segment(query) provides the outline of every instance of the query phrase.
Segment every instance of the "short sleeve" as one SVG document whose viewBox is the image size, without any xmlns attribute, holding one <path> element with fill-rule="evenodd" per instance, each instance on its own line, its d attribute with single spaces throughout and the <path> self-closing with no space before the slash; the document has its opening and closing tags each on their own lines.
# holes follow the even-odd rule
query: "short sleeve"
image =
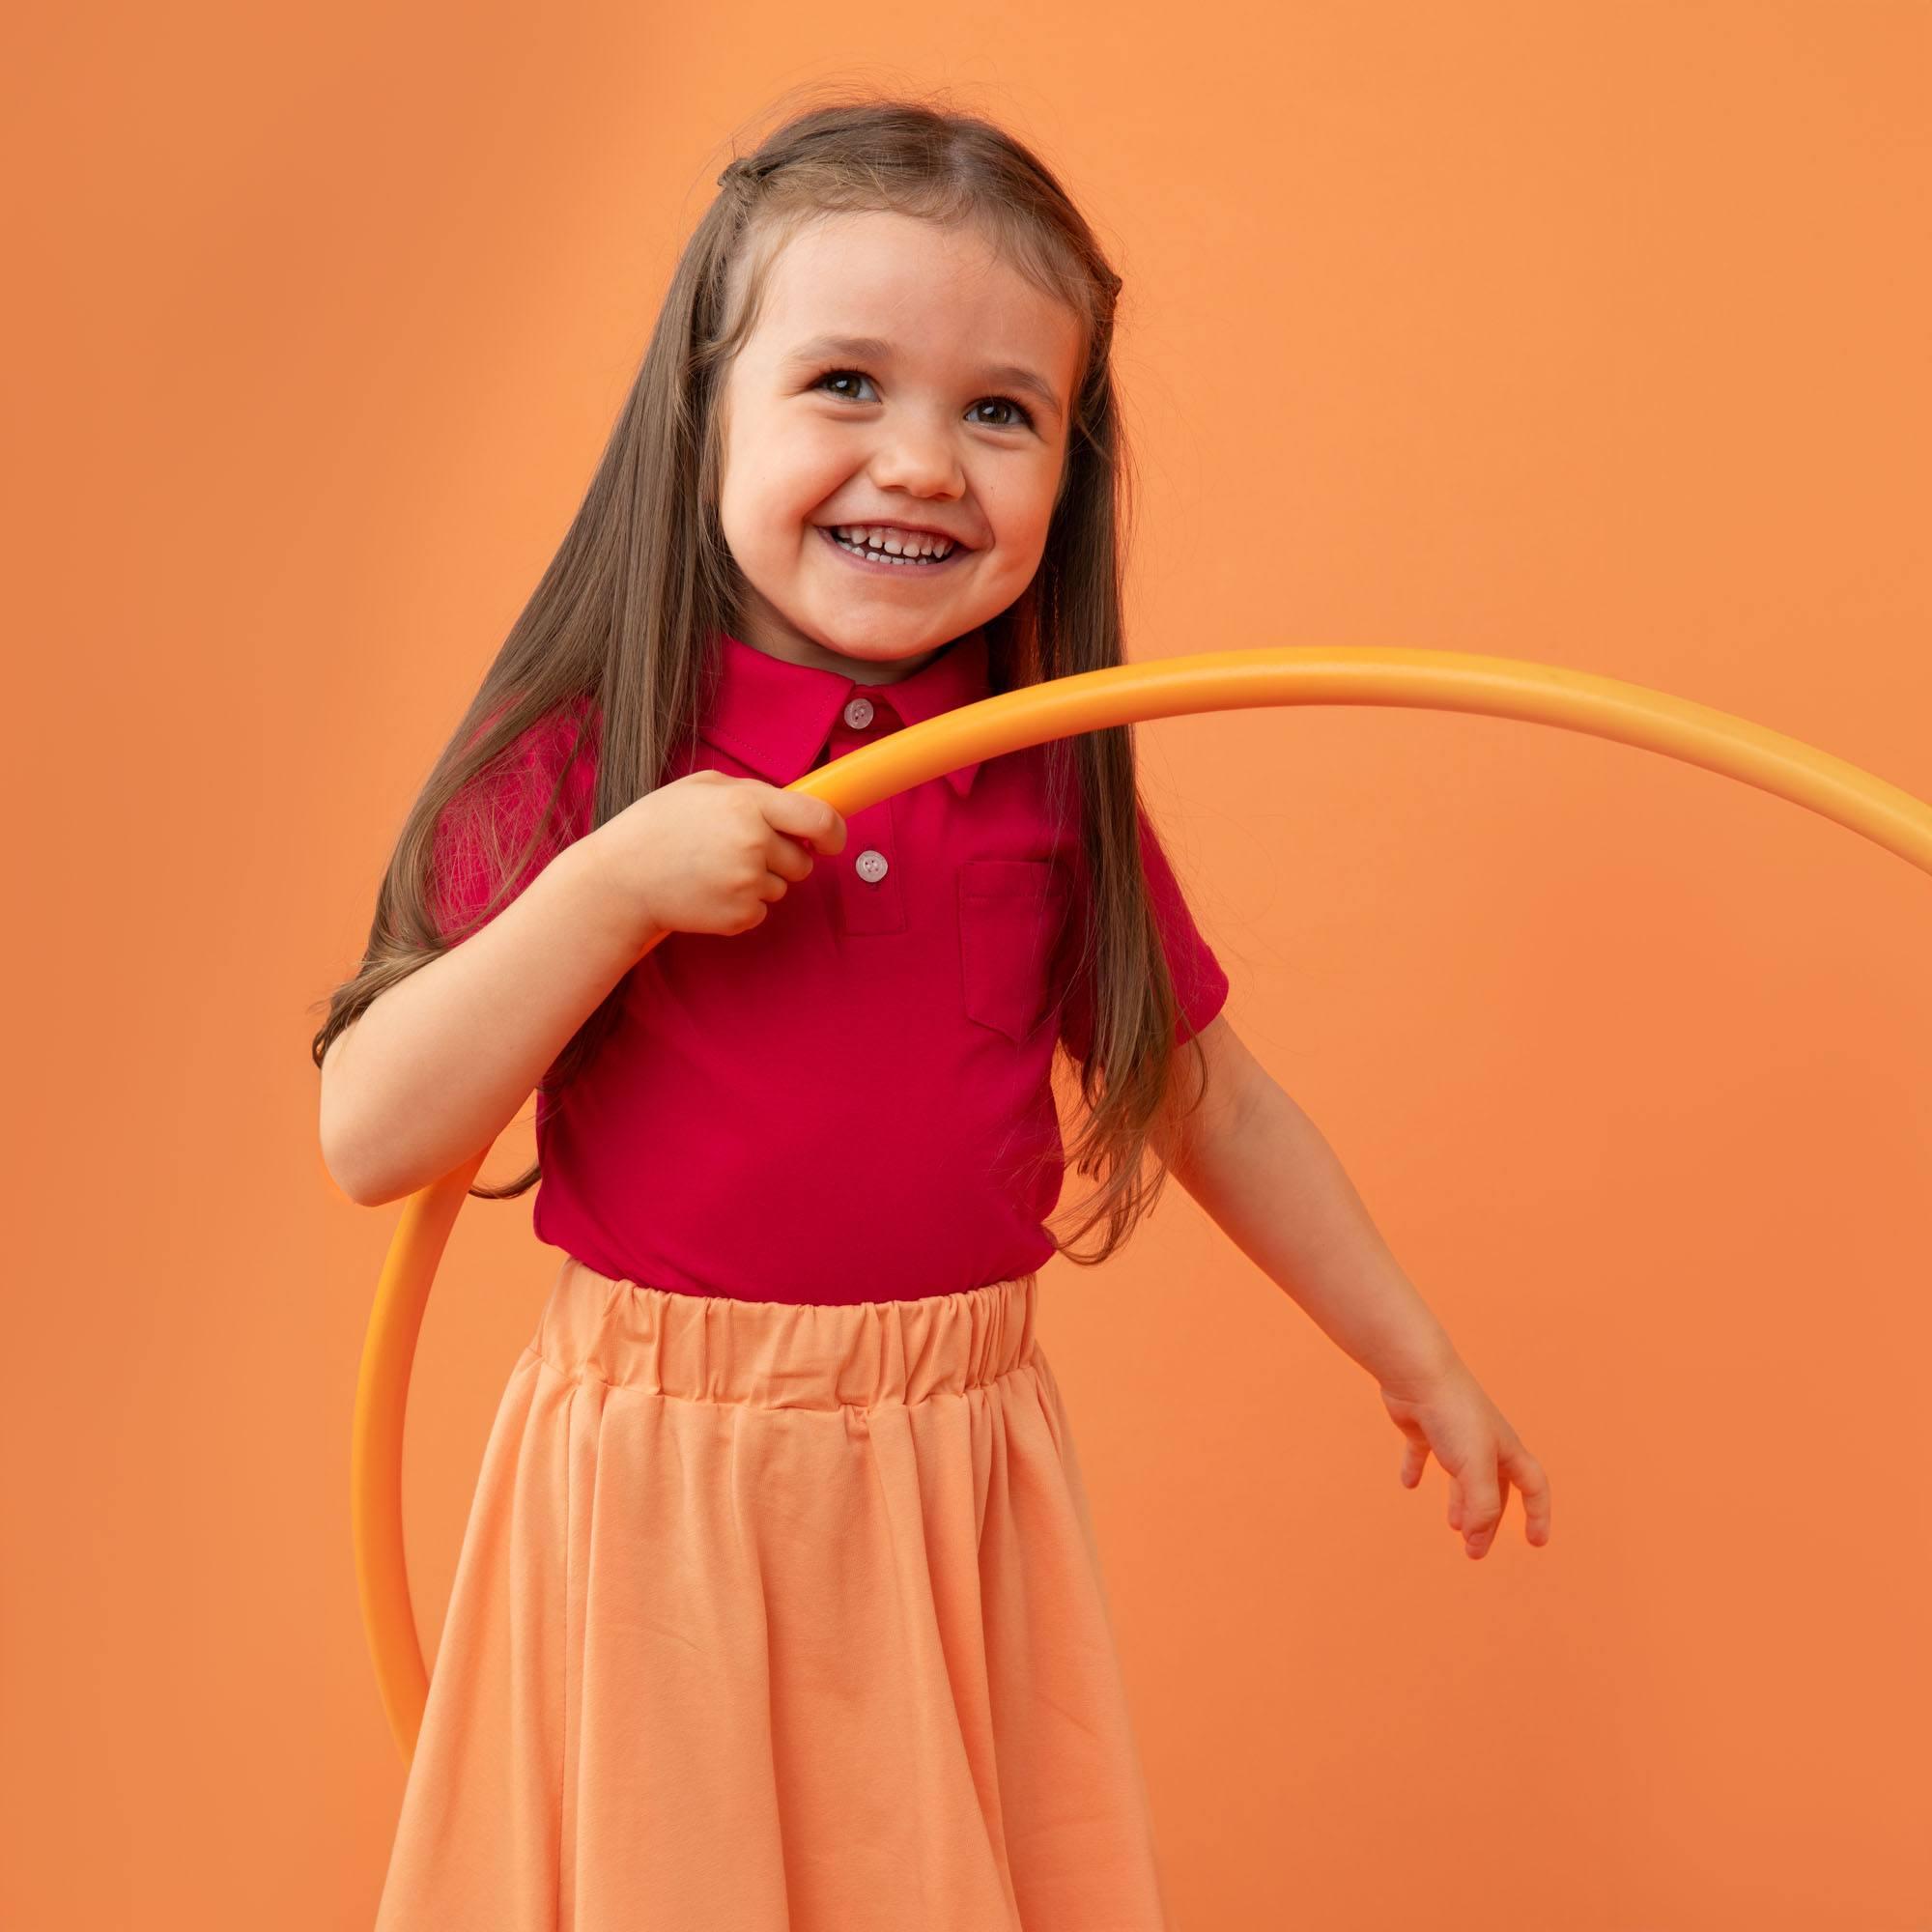
<svg viewBox="0 0 1932 1932">
<path fill-rule="evenodd" d="M 526 889 L 562 848 L 588 831 L 595 789 L 594 748 L 589 746 L 573 762 L 570 755 L 585 724 L 581 708 L 574 707 L 540 720 L 522 734 L 511 753 L 469 792 L 453 801 L 439 820 L 435 837 L 430 906 L 440 936 L 449 944 L 453 932 L 483 912 L 495 884 L 489 837 L 494 834 L 502 864 L 514 863 L 544 812 L 560 779 L 564 783 L 555 817 L 499 905 L 474 930 L 480 931 Z"/>
<path fill-rule="evenodd" d="M 1194 920 L 1183 893 L 1144 808 L 1138 813 L 1140 848 L 1151 906 L 1179 1009 L 1175 1043 L 1205 1028 L 1221 1011 L 1230 991 L 1230 980 Z M 1091 1050 L 1094 1019 L 1091 980 L 1087 970 L 1076 970 L 1069 978 L 1060 1027 L 1061 1039 L 1075 1059 L 1084 1061 Z M 1081 922 L 1076 918 L 1072 929 L 1073 946 L 1078 950 Z M 1082 919 L 1086 909 L 1076 894 Z M 1079 872 L 1084 890 L 1085 864 Z"/>
</svg>

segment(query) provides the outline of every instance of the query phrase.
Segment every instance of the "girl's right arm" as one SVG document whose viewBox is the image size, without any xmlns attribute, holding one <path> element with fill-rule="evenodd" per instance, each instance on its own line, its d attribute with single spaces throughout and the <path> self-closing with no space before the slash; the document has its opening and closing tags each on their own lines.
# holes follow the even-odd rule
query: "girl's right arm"
<svg viewBox="0 0 1932 1932">
<path fill-rule="evenodd" d="M 524 891 L 479 930 L 382 994 L 331 1043 L 322 1062 L 321 1140 L 326 1168 L 352 1200 L 372 1207 L 410 1195 L 494 1142 L 585 1019 L 653 943 L 673 930 L 737 933 L 762 922 L 771 904 L 812 869 L 812 849 L 835 853 L 844 845 L 844 818 L 823 800 L 706 770 L 662 785 L 558 853 Z"/>
</svg>

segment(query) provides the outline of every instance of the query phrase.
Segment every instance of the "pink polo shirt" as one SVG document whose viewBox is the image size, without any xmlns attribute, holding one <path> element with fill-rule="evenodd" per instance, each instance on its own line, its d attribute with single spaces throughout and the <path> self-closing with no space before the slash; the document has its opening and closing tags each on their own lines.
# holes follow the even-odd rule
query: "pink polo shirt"
<svg viewBox="0 0 1932 1932">
<path fill-rule="evenodd" d="M 793 1303 L 850 1303 L 960 1292 L 1039 1268 L 1055 1251 L 1042 1224 L 1058 1204 L 1065 1160 L 1049 1070 L 1057 1040 L 1080 1054 L 1091 1041 L 1092 1010 L 1084 975 L 1073 975 L 1087 881 L 1077 824 L 1048 818 L 1041 746 L 958 768 L 847 816 L 847 841 L 739 935 L 672 932 L 624 976 L 621 1023 L 554 1108 L 540 1098 L 535 1132 L 542 1172 L 531 1209 L 536 1236 L 611 1277 L 685 1293 Z M 989 695 L 984 631 L 973 631 L 908 679 L 876 685 L 773 658 L 730 635 L 721 637 L 697 744 L 681 747 L 668 778 L 701 767 L 781 785 L 885 734 Z M 1142 855 L 1184 1020 L 1199 1031 L 1220 1010 L 1230 987 L 1143 812 Z M 588 707 L 527 733 L 524 764 L 495 798 L 510 829 L 542 800 Z M 483 900 L 483 880 L 445 841 L 438 878 L 442 930 Z M 587 753 L 572 776 L 569 838 L 588 830 L 592 773 Z"/>
</svg>

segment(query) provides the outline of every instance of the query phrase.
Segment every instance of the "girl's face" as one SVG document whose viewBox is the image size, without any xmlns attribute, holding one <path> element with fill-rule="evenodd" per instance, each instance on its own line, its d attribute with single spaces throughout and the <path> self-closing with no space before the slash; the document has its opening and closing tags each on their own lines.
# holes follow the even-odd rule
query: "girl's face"
<svg viewBox="0 0 1932 1932">
<path fill-rule="evenodd" d="M 723 531 L 743 582 L 737 634 L 768 654 L 869 682 L 890 682 L 918 670 L 943 645 L 995 616 L 1019 598 L 1037 569 L 1063 476 L 1082 328 L 1077 317 L 999 261 L 980 231 L 869 211 L 827 216 L 796 234 L 771 266 L 762 316 L 729 369 L 721 394 Z M 837 527 L 878 528 L 909 526 L 944 533 L 955 546 L 944 562 L 872 562 L 850 554 L 834 540 Z"/>
</svg>

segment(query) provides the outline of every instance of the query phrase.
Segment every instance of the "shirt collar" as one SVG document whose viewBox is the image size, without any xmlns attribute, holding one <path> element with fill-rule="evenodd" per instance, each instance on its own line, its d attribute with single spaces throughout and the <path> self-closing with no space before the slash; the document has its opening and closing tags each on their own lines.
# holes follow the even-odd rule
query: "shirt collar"
<svg viewBox="0 0 1932 1932">
<path fill-rule="evenodd" d="M 986 634 L 981 626 L 948 643 L 921 671 L 892 683 L 863 683 L 825 668 L 797 665 L 769 655 L 727 633 L 719 634 L 715 684 L 699 736 L 780 786 L 788 786 L 813 767 L 842 711 L 856 693 L 892 713 L 905 726 L 989 696 Z M 958 796 L 968 796 L 980 764 L 977 760 L 943 775 Z"/>
</svg>

